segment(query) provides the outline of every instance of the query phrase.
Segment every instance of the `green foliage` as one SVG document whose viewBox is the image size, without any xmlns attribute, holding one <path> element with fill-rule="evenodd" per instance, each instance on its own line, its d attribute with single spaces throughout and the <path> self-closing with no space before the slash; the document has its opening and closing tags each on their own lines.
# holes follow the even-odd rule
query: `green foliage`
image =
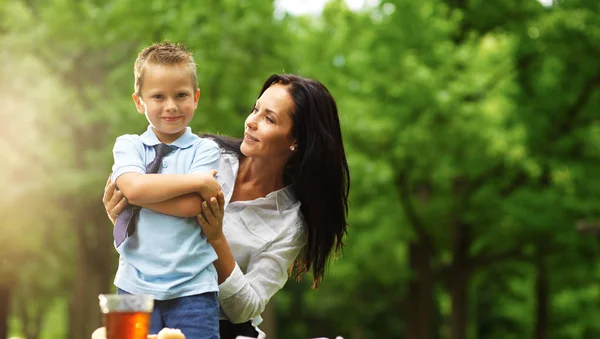
<svg viewBox="0 0 600 339">
<path fill-rule="evenodd" d="M 431 241 L 435 312 L 432 326 L 435 337 L 450 337 L 455 296 L 450 287 L 459 258 L 456 249 L 457 230 L 467 231 L 467 333 L 469 338 L 523 338 L 535 336 L 540 290 L 547 289 L 547 338 L 594 338 L 598 336 L 598 242 L 594 234 L 576 231 L 577 222 L 597 222 L 600 217 L 600 114 L 600 8 L 596 0 L 561 0 L 546 8 L 537 1 L 387 1 L 353 12 L 340 0 L 329 1 L 320 16 L 273 15 L 273 2 L 229 1 L 70 1 L 0 0 L 0 44 L 5 47 L 0 54 L 0 150 L 4 160 L 0 170 L 0 284 L 14 286 L 12 333 L 41 330 L 42 338 L 70 336 L 67 298 L 73 298 L 80 275 L 113 267 L 115 255 L 104 236 L 110 231 L 99 199 L 112 162 L 110 151 L 116 135 L 141 132 L 148 122 L 134 110 L 132 68 L 138 50 L 150 43 L 166 39 L 186 43 L 195 54 L 202 97 L 191 127 L 197 132 L 209 131 L 238 136 L 243 132 L 243 121 L 268 75 L 282 71 L 317 78 L 326 85 L 337 100 L 351 175 L 350 229 L 343 255 L 329 264 L 326 279 L 318 291 L 310 290 L 310 277 L 288 284 L 275 298 L 279 338 L 299 338 L 342 335 L 347 338 L 395 338 L 406 336 L 409 281 L 421 278 L 410 270 L 411 255 L 407 246 L 426 238 Z M 38 330 L 22 322 L 41 312 L 47 319 Z M 79 263 L 87 261 L 90 271 L 82 271 Z"/>
</svg>

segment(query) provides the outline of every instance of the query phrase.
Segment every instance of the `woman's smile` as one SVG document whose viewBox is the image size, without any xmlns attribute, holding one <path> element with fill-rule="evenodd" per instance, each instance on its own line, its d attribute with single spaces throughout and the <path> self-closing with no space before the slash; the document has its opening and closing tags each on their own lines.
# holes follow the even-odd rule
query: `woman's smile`
<svg viewBox="0 0 600 339">
<path fill-rule="evenodd" d="M 245 141 L 253 143 L 251 142 L 259 142 L 259 140 L 253 137 L 246 133 L 245 136 Z"/>
</svg>

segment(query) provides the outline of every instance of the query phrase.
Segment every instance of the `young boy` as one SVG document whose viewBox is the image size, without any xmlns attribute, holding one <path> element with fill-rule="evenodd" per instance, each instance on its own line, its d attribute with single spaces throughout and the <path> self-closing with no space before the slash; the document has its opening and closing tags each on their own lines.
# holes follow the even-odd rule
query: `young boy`
<svg viewBox="0 0 600 339">
<path fill-rule="evenodd" d="M 165 327 L 181 329 L 187 339 L 218 338 L 219 312 L 217 274 L 212 262 L 218 257 L 202 235 L 194 212 L 183 211 L 177 216 L 163 214 L 166 200 L 171 206 L 178 206 L 178 197 L 188 194 L 200 194 L 205 201 L 217 195 L 221 187 L 213 177 L 218 166 L 220 152 L 216 142 L 193 135 L 188 125 L 194 114 L 200 94 L 197 83 L 195 63 L 190 52 L 182 45 L 165 42 L 147 47 L 140 52 L 134 65 L 135 87 L 133 98 L 138 112 L 145 115 L 150 125 L 142 135 L 125 135 L 117 138 L 114 148 L 113 180 L 128 200 L 130 209 L 120 215 L 114 228 L 115 244 L 120 256 L 115 282 L 119 293 L 152 295 L 156 299 L 151 321 L 150 333 L 155 334 Z"/>
</svg>

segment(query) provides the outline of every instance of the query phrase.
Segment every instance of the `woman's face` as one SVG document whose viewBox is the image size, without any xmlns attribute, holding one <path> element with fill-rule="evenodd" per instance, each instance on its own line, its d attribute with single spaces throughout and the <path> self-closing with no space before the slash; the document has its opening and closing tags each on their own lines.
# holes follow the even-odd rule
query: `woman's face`
<svg viewBox="0 0 600 339">
<path fill-rule="evenodd" d="M 295 106 L 292 98 L 288 92 L 286 86 L 281 84 L 274 84 L 265 91 L 257 101 L 252 111 L 245 121 L 245 132 L 241 148 L 242 153 L 246 156 L 257 158 L 270 158 L 273 160 L 280 159 L 286 162 L 293 153 L 290 146 L 297 148 L 296 141 L 291 134 L 293 125 L 291 114 Z"/>
</svg>

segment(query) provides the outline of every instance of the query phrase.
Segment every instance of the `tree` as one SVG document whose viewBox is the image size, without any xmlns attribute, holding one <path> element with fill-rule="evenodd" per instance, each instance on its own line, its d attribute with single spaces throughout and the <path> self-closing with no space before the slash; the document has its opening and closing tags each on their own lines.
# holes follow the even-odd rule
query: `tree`
<svg viewBox="0 0 600 339">
<path fill-rule="evenodd" d="M 363 237 L 373 238 L 372 225 L 397 219 L 412 230 L 403 238 L 394 237 L 398 232 L 390 227 L 382 231 L 399 244 L 407 242 L 408 261 L 401 261 L 413 272 L 404 300 L 407 338 L 427 338 L 436 336 L 436 305 L 442 313 L 441 333 L 451 338 L 465 338 L 474 328 L 469 320 L 473 277 L 496 264 L 523 262 L 533 264 L 531 288 L 536 280 L 538 329 L 548 325 L 549 288 L 546 284 L 552 277 L 546 257 L 557 251 L 571 251 L 582 244 L 570 227 L 577 218 L 596 212 L 597 201 L 579 180 L 596 168 L 597 153 L 588 151 L 598 145 L 594 135 L 595 127 L 586 125 L 599 117 L 588 114 L 584 120 L 571 113 L 594 112 L 593 94 L 596 78 L 589 68 L 595 69 L 596 60 L 586 59 L 569 78 L 582 85 L 556 92 L 562 78 L 555 78 L 543 95 L 538 84 L 554 73 L 535 65 L 553 60 L 553 66 L 572 63 L 548 53 L 549 46 L 542 42 L 532 44 L 531 39 L 540 41 L 538 25 L 564 33 L 563 27 L 548 24 L 557 19 L 561 22 L 593 21 L 596 17 L 579 8 L 576 15 L 563 7 L 545 8 L 536 1 L 503 3 L 489 6 L 481 2 L 450 1 L 446 3 L 394 1 L 360 13 L 351 13 L 334 1 L 320 19 L 304 19 L 317 28 L 299 34 L 307 40 L 294 55 L 307 62 L 302 69 L 317 75 L 336 93 L 353 93 L 342 97 L 340 106 L 349 127 L 346 136 L 354 156 L 361 158 L 352 167 L 354 187 L 359 186 L 360 193 L 352 198 L 361 205 L 361 214 L 368 209 L 373 217 L 363 221 L 355 217 L 351 240 L 362 242 Z M 590 56 L 595 55 L 588 49 L 596 37 L 568 34 L 555 41 L 574 39 L 582 44 L 579 50 Z M 376 174 L 386 188 L 360 189 L 373 181 L 365 168 L 378 168 Z M 360 279 L 365 271 L 353 257 L 347 279 Z M 553 242 L 546 240 L 558 231 L 568 242 Z M 385 276 L 385 266 L 371 260 L 372 269 Z M 384 203 L 374 201 L 388 198 L 389 187 L 394 187 L 396 197 Z M 394 255 L 391 249 L 378 252 L 377 259 Z M 365 286 L 378 286 L 367 272 Z M 572 58 L 580 58 L 581 54 L 562 48 Z M 443 307 L 445 295 L 452 301 L 447 309 Z M 372 202 L 358 197 L 369 192 Z M 570 257 L 572 265 L 584 258 Z M 324 71 L 332 64 L 336 67 L 335 72 Z M 586 22 L 574 27 L 595 27 Z M 302 54 L 302 50 L 311 50 L 311 55 Z M 567 148 L 557 153 L 557 145 Z M 549 49 L 559 52 L 559 45 Z"/>
</svg>

